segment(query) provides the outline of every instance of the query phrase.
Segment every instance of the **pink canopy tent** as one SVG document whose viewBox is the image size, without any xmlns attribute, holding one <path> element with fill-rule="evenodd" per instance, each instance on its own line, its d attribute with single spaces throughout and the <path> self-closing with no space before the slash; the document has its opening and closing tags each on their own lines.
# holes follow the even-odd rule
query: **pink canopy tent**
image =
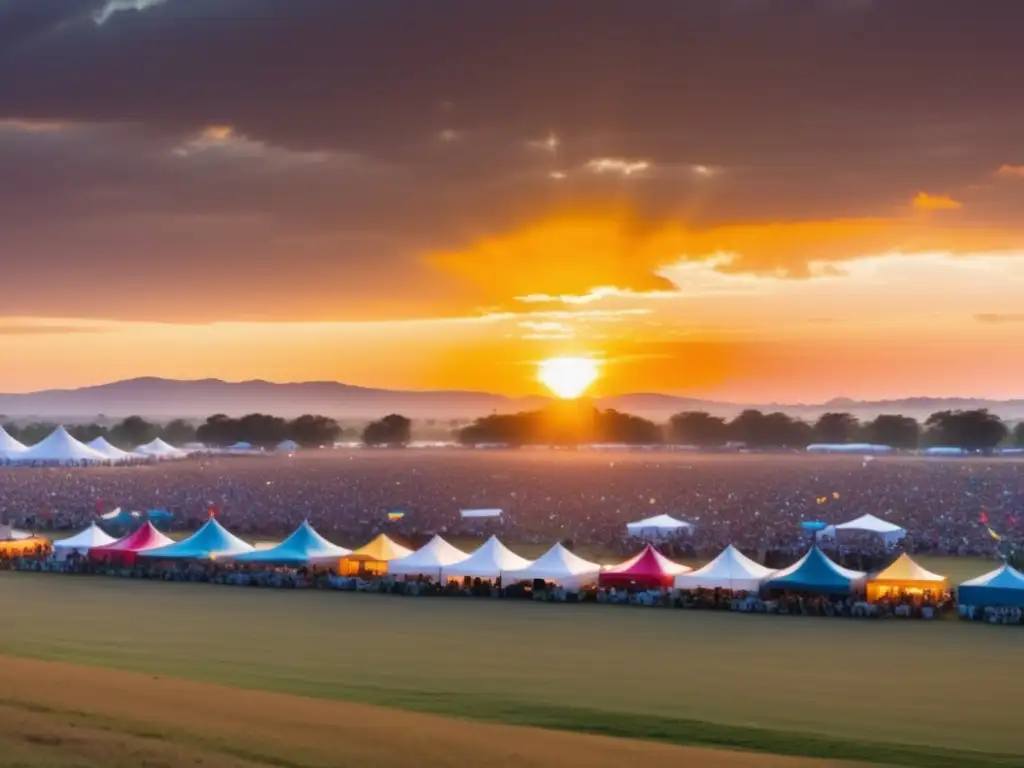
<svg viewBox="0 0 1024 768">
<path fill-rule="evenodd" d="M 689 567 L 675 563 L 665 557 L 649 544 L 636 556 L 620 564 L 606 568 L 599 574 L 599 586 L 604 587 L 627 588 L 631 587 L 642 588 L 671 588 L 677 575 L 691 571 Z"/>
<path fill-rule="evenodd" d="M 173 544 L 173 540 L 163 534 L 153 526 L 148 520 L 144 525 L 128 536 L 113 543 L 100 547 L 95 547 L 89 550 L 89 556 L 93 561 L 128 566 L 133 565 L 139 553 L 148 550 Z"/>
</svg>

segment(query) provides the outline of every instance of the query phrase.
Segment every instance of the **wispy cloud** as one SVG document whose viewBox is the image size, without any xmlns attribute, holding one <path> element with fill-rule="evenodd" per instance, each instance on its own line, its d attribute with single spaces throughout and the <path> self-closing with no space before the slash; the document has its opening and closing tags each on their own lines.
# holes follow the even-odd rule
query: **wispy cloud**
<svg viewBox="0 0 1024 768">
<path fill-rule="evenodd" d="M 0 119 L 0 131 L 6 130 L 20 133 L 43 134 L 59 133 L 64 131 L 70 126 L 66 122 L 50 120 L 40 120 L 16 118 Z"/>
<path fill-rule="evenodd" d="M 652 164 L 648 161 L 641 159 L 631 159 L 611 157 L 589 159 L 585 166 L 589 171 L 599 174 L 616 174 L 627 177 L 642 173 L 650 169 Z"/>
<path fill-rule="evenodd" d="M 962 203 L 945 194 L 935 195 L 922 191 L 912 199 L 912 205 L 915 210 L 922 211 L 949 210 L 957 210 L 963 208 Z"/>
<path fill-rule="evenodd" d="M 1024 180 L 1024 164 L 1002 164 L 994 173 L 997 178 L 1013 180 Z"/>
<path fill-rule="evenodd" d="M 97 26 L 101 26 L 108 22 L 112 17 L 119 13 L 131 11 L 140 12 L 158 6 L 165 4 L 169 0 L 108 0 L 105 5 L 93 14 L 93 20 Z"/>
<path fill-rule="evenodd" d="M 975 320 L 982 323 L 991 324 L 1024 323 L 1024 313 L 979 313 L 974 316 Z"/>
<path fill-rule="evenodd" d="M 458 130 L 449 128 L 441 131 L 438 135 L 439 140 L 444 143 L 454 143 L 460 141 L 465 137 L 465 132 Z"/>
<path fill-rule="evenodd" d="M 526 142 L 527 147 L 552 154 L 556 154 L 561 144 L 559 136 L 552 131 L 548 136 L 542 139 L 531 140 Z"/>
<path fill-rule="evenodd" d="M 234 127 L 226 125 L 212 125 L 206 127 L 195 136 L 174 148 L 174 152 L 178 157 L 187 158 L 208 155 L 217 155 L 243 159 L 257 159 L 279 163 L 300 164 L 311 164 L 324 163 L 340 157 L 339 153 L 312 151 L 297 151 L 256 140 L 238 132 Z"/>
</svg>

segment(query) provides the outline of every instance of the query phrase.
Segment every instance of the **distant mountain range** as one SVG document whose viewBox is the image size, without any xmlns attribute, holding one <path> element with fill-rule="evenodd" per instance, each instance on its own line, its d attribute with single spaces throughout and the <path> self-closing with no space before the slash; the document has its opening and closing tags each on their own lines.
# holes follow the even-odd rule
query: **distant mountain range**
<svg viewBox="0 0 1024 768">
<path fill-rule="evenodd" d="M 227 382 L 214 379 L 189 381 L 154 378 L 141 378 L 75 389 L 51 390 L 19 394 L 0 394 L 0 415 L 9 419 L 79 420 L 140 415 L 152 419 L 203 418 L 216 413 L 238 416 L 255 411 L 290 417 L 312 412 L 340 419 L 369 419 L 396 412 L 415 419 L 471 419 L 495 412 L 504 413 L 540 408 L 551 401 L 543 397 L 513 398 L 489 393 L 462 391 L 411 391 L 365 388 L 334 382 L 273 383 L 264 381 Z M 968 398 L 912 398 L 878 401 L 860 401 L 841 398 L 818 404 L 732 403 L 660 394 L 636 393 L 596 399 L 599 408 L 612 408 L 662 422 L 679 411 L 700 410 L 730 418 L 745 408 L 778 411 L 809 419 L 829 411 L 847 411 L 861 418 L 871 418 L 881 413 L 898 413 L 922 419 L 938 410 L 987 408 L 1007 420 L 1024 419 L 1024 399 L 1000 401 Z"/>
</svg>

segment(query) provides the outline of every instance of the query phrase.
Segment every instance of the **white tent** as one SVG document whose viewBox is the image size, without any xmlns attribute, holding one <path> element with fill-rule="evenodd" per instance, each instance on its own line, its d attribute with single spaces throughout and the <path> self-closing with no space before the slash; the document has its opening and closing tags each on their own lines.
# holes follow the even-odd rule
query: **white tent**
<svg viewBox="0 0 1024 768">
<path fill-rule="evenodd" d="M 867 455 L 891 453 L 894 449 L 890 446 L 877 444 L 859 443 L 827 444 L 822 443 L 812 444 L 807 446 L 806 451 L 812 453 L 869 454 Z"/>
<path fill-rule="evenodd" d="M 758 592 L 761 582 L 769 577 L 774 571 L 752 560 L 730 544 L 713 560 L 701 568 L 689 573 L 679 575 L 675 578 L 674 586 L 680 590 L 713 589 L 717 588 L 735 591 Z"/>
<path fill-rule="evenodd" d="M 299 449 L 299 444 L 293 440 L 285 440 L 278 444 L 276 450 L 280 452 L 293 453 Z"/>
<path fill-rule="evenodd" d="M 848 522 L 828 527 L 818 532 L 817 537 L 822 538 L 835 538 L 838 533 L 847 532 L 858 532 L 880 535 L 887 544 L 896 544 L 906 536 L 906 530 L 894 524 L 888 522 L 870 514 L 866 514 L 860 517 Z"/>
<path fill-rule="evenodd" d="M 30 532 L 17 529 L 8 524 L 0 524 L 0 541 L 13 541 L 24 540 L 32 538 L 33 534 Z"/>
<path fill-rule="evenodd" d="M 657 540 L 678 533 L 689 533 L 692 529 L 692 524 L 678 519 L 666 514 L 662 514 L 635 522 L 626 524 L 628 534 L 635 537 L 651 540 Z"/>
<path fill-rule="evenodd" d="M 107 441 L 106 438 L 101 436 L 88 443 L 88 447 L 102 454 L 112 461 L 125 461 L 141 457 L 136 454 L 131 453 L 118 448 Z"/>
<path fill-rule="evenodd" d="M 86 555 L 90 549 L 114 543 L 116 539 L 110 536 L 94 523 L 86 529 L 75 535 L 62 540 L 56 540 L 53 544 L 54 555 L 59 560 L 63 560 L 75 553 Z"/>
<path fill-rule="evenodd" d="M 27 450 L 27 446 L 15 439 L 0 425 L 0 459 L 10 458 L 14 458 Z"/>
<path fill-rule="evenodd" d="M 500 518 L 504 512 L 500 509 L 494 508 L 496 509 L 467 509 L 459 511 L 462 519 L 477 519 Z"/>
<path fill-rule="evenodd" d="M 508 571 L 502 574 L 503 580 L 506 584 L 523 581 L 543 580 L 561 586 L 570 588 L 596 584 L 601 570 L 601 566 L 575 555 L 559 542 L 540 558 L 521 569 Z"/>
<path fill-rule="evenodd" d="M 89 447 L 72 437 L 63 426 L 60 426 L 45 439 L 31 448 L 13 456 L 12 460 L 18 463 L 38 463 L 67 465 L 78 463 L 106 463 L 110 461 L 108 457 Z"/>
<path fill-rule="evenodd" d="M 440 578 L 443 569 L 447 566 L 454 565 L 467 559 L 469 554 L 460 550 L 449 543 L 439 535 L 435 535 L 428 543 L 411 554 L 391 561 L 388 565 L 388 571 L 389 575 L 408 576 L 430 576 Z"/>
<path fill-rule="evenodd" d="M 466 559 L 443 568 L 442 575 L 444 580 L 459 579 L 467 577 L 493 581 L 499 579 L 503 572 L 521 570 L 529 566 L 530 562 L 509 550 L 496 536 L 492 536 Z"/>
<path fill-rule="evenodd" d="M 162 440 L 161 438 L 157 438 L 145 445 L 140 446 L 136 449 L 136 453 L 160 459 L 169 459 L 184 458 L 187 454 Z"/>
</svg>

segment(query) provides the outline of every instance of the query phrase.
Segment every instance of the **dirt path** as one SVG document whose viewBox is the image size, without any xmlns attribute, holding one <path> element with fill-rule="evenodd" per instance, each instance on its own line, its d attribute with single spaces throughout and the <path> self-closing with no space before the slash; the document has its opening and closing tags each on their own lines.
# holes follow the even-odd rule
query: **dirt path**
<svg viewBox="0 0 1024 768">
<path fill-rule="evenodd" d="M 724 768 L 819 768 L 840 763 L 654 744 L 509 726 L 482 724 L 340 702 L 319 700 L 62 664 L 0 657 L 0 751 L 7 765 L 138 767 L 179 766 L 323 768 L 352 765 L 449 767 L 486 766 L 518 768 L 576 765 L 615 768 L 627 765 Z"/>
</svg>

